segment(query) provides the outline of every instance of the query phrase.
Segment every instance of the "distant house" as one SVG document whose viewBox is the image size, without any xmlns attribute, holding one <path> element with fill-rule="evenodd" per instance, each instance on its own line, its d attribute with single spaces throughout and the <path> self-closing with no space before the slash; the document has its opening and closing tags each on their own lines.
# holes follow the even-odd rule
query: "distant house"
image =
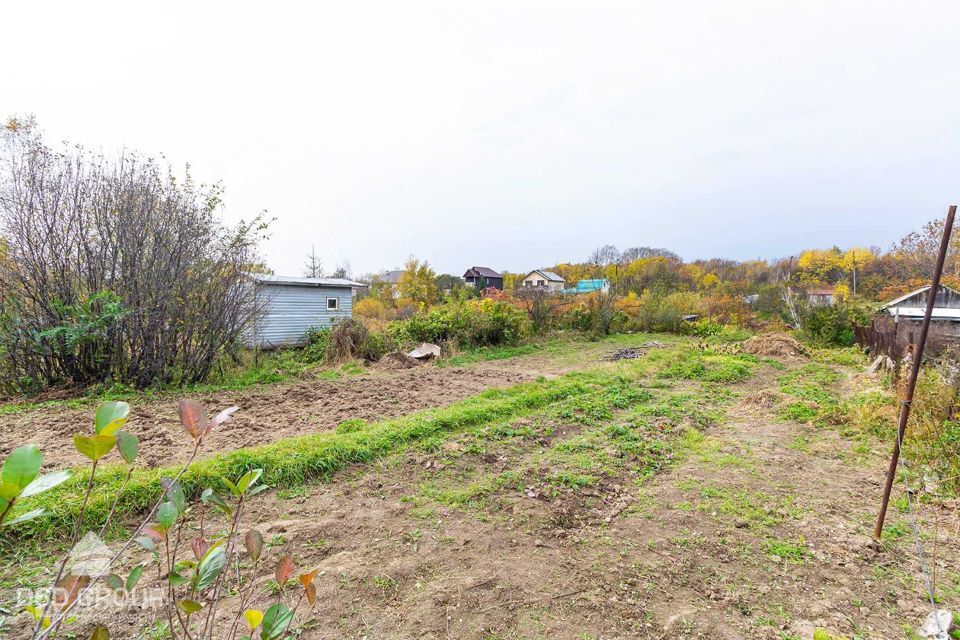
<svg viewBox="0 0 960 640">
<path fill-rule="evenodd" d="M 919 323 L 923 320 L 930 293 L 931 286 L 927 285 L 893 300 L 885 304 L 881 309 L 898 322 L 905 321 Z M 935 298 L 931 321 L 941 323 L 960 323 L 960 292 L 941 284 Z"/>
<path fill-rule="evenodd" d="M 806 293 L 808 302 L 812 305 L 821 306 L 830 306 L 834 304 L 835 298 L 834 287 L 830 286 L 821 286 L 817 287 L 811 287 L 807 288 Z"/>
<path fill-rule="evenodd" d="M 384 272 L 380 277 L 380 280 L 395 285 L 399 283 L 404 272 L 403 270 L 392 270 Z"/>
<path fill-rule="evenodd" d="M 499 290 L 503 290 L 503 275 L 488 267 L 473 266 L 465 272 L 463 277 L 467 284 L 481 289 L 494 288 Z"/>
<path fill-rule="evenodd" d="M 521 287 L 526 288 L 538 288 L 542 287 L 552 291 L 561 291 L 564 289 L 565 281 L 562 277 L 555 273 L 548 271 L 538 270 L 534 270 L 521 280 Z"/>
<path fill-rule="evenodd" d="M 396 299 L 400 297 L 399 283 L 403 274 L 403 270 L 393 270 L 389 271 L 385 271 L 378 275 L 374 275 L 371 279 L 371 283 L 385 283 L 391 285 L 391 296 Z"/>
<path fill-rule="evenodd" d="M 301 344 L 308 329 L 330 327 L 339 320 L 352 317 L 353 289 L 364 285 L 350 280 L 337 278 L 310 278 L 288 277 L 260 274 L 249 274 L 256 303 L 263 310 L 247 333 L 246 344 L 251 347 L 271 348 Z"/>
<path fill-rule="evenodd" d="M 884 354 L 898 360 L 914 348 L 920 331 L 931 289 L 929 285 L 912 291 L 885 304 L 868 327 L 853 327 L 856 340 L 861 346 L 868 347 L 872 355 Z M 946 349 L 956 349 L 960 340 L 960 292 L 941 284 L 935 297 L 931 317 L 931 324 L 925 351 L 926 357 L 935 357 Z"/>
</svg>

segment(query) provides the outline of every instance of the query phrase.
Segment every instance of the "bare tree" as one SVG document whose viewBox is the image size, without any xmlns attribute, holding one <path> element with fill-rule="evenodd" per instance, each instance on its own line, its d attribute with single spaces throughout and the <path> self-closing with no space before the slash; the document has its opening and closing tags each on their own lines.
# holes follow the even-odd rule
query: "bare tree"
<svg viewBox="0 0 960 640">
<path fill-rule="evenodd" d="M 620 259 L 620 253 L 616 246 L 612 245 L 605 245 L 594 250 L 587 261 L 598 267 L 606 266 L 618 263 Z"/>
<path fill-rule="evenodd" d="M 219 186 L 196 186 L 189 174 L 182 180 L 152 159 L 127 152 L 112 162 L 78 148 L 60 152 L 46 146 L 33 121 L 11 121 L 2 130 L 3 155 L 0 159 L 0 225 L 7 254 L 0 262 L 0 277 L 5 285 L 0 333 L 0 347 L 5 355 L 3 378 L 9 387 L 85 384 L 112 380 L 142 387 L 157 383 L 201 381 L 207 377 L 223 353 L 239 342 L 257 310 L 245 276 L 246 267 L 258 263 L 257 244 L 266 225 L 261 218 L 230 228 L 222 224 Z"/>
<path fill-rule="evenodd" d="M 311 278 L 322 278 L 324 275 L 322 259 L 315 253 L 315 247 L 312 245 L 309 253 L 308 253 L 304 263 L 303 272 L 304 277 Z"/>
<path fill-rule="evenodd" d="M 605 291 L 595 291 L 591 296 L 588 306 L 592 320 L 593 330 L 600 335 L 608 335 L 618 312 L 616 305 L 618 298 L 613 292 Z"/>
<path fill-rule="evenodd" d="M 657 257 L 664 258 L 672 262 L 680 263 L 682 261 L 679 255 L 667 249 L 662 248 L 644 247 L 630 247 L 621 253 L 621 263 L 628 263 L 638 259 Z"/>
<path fill-rule="evenodd" d="M 547 329 L 554 317 L 557 303 L 557 295 L 545 287 L 522 287 L 517 289 L 515 296 L 521 301 L 530 320 L 535 333 L 541 333 Z"/>
<path fill-rule="evenodd" d="M 330 276 L 334 278 L 338 278 L 347 279 L 351 277 L 351 267 L 349 261 L 345 260 L 341 264 L 337 266 L 333 273 Z"/>
</svg>

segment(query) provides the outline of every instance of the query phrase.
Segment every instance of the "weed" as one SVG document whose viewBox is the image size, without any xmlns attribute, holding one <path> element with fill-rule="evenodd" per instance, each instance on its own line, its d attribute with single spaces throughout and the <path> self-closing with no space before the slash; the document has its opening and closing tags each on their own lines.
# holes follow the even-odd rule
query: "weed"
<svg viewBox="0 0 960 640">
<path fill-rule="evenodd" d="M 794 542 L 774 539 L 766 541 L 764 548 L 768 554 L 794 564 L 800 564 L 810 555 L 804 539 L 802 536 Z"/>
</svg>

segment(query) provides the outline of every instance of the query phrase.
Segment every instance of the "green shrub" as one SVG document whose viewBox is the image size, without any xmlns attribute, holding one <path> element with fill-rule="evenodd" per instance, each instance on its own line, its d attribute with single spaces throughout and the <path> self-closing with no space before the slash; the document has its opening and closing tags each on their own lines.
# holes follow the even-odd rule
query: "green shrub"
<svg viewBox="0 0 960 640">
<path fill-rule="evenodd" d="M 331 330 L 328 328 L 309 328 L 304 336 L 305 344 L 302 352 L 304 361 L 315 363 L 323 362 L 327 356 L 327 352 L 331 339 Z"/>
<path fill-rule="evenodd" d="M 839 303 L 832 305 L 818 305 L 809 307 L 802 313 L 801 322 L 803 332 L 813 341 L 820 344 L 832 346 L 844 346 L 848 347 L 854 345 L 854 336 L 853 327 L 869 324 L 873 310 L 867 305 L 852 303 Z"/>
<path fill-rule="evenodd" d="M 515 344 L 529 333 L 529 321 L 523 311 L 505 302 L 489 299 L 469 300 L 436 306 L 428 311 L 419 313 L 404 321 L 396 321 L 390 324 L 388 330 L 390 337 L 398 342 L 425 342 L 440 343 L 453 341 L 463 346 L 472 347 L 506 344 Z"/>
</svg>

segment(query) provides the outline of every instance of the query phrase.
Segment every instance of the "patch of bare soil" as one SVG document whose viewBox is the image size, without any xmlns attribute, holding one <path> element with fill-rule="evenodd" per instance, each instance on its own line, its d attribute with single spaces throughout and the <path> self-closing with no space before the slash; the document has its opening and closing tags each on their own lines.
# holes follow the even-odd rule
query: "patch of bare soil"
<svg viewBox="0 0 960 640">
<path fill-rule="evenodd" d="M 744 351 L 753 355 L 783 357 L 804 357 L 807 353 L 806 348 L 791 336 L 781 333 L 770 333 L 756 336 L 745 341 L 742 346 Z"/>
<path fill-rule="evenodd" d="M 485 362 L 462 368 L 427 366 L 396 370 L 391 368 L 335 380 L 309 380 L 290 385 L 269 386 L 196 395 L 212 412 L 235 404 L 241 408 L 232 420 L 209 436 L 205 450 L 224 451 L 261 444 L 292 436 L 329 430 L 345 419 L 359 418 L 371 421 L 404 415 L 424 409 L 443 406 L 489 389 L 511 386 L 557 370 L 545 360 L 535 357 Z M 73 433 L 91 428 L 95 406 L 81 409 L 54 407 L 0 416 L 0 458 L 24 442 L 36 443 L 45 453 L 45 465 L 61 467 L 87 461 L 73 448 Z M 188 458 L 192 446 L 179 425 L 176 398 L 169 397 L 161 400 L 132 404 L 131 421 L 140 440 L 141 455 L 148 466 L 167 465 Z"/>
</svg>

